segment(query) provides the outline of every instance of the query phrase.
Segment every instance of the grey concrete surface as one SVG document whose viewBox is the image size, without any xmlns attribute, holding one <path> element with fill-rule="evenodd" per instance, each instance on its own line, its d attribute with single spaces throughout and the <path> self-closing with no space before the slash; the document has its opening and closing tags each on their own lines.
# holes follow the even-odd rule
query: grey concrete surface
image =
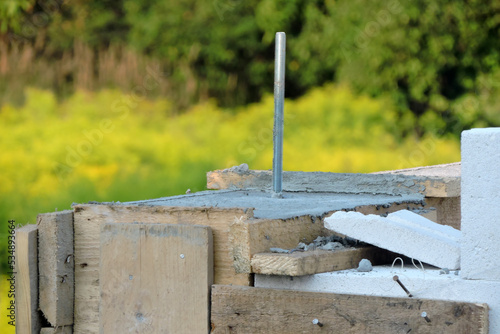
<svg viewBox="0 0 500 334">
<path fill-rule="evenodd" d="M 381 194 L 376 195 L 372 194 L 315 193 L 301 192 L 284 192 L 281 199 L 272 197 L 272 192 L 256 190 L 222 190 L 220 191 L 204 191 L 196 193 L 148 200 L 128 202 L 123 204 L 158 206 L 180 206 L 195 207 L 254 208 L 254 218 L 285 219 L 305 215 L 322 216 L 328 212 L 345 209 L 353 209 L 358 206 L 365 205 L 389 205 L 393 203 L 422 203 L 424 196 L 420 194 L 393 195 Z"/>
</svg>

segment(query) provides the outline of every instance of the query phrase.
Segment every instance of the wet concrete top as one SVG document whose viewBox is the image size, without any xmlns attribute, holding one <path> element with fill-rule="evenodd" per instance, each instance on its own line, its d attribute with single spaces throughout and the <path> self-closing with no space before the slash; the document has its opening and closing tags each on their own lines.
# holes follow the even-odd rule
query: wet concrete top
<svg viewBox="0 0 500 334">
<path fill-rule="evenodd" d="M 367 205 L 389 205 L 395 203 L 421 203 L 425 197 L 421 194 L 396 195 L 378 194 L 361 194 L 294 192 L 283 192 L 283 198 L 273 198 L 271 191 L 259 190 L 219 190 L 217 191 L 204 191 L 191 194 L 123 203 L 128 205 L 151 206 L 169 206 L 202 207 L 243 208 L 254 208 L 254 218 L 285 219 L 304 215 L 321 216 L 329 212 L 346 209 L 353 209 L 358 206 Z"/>
</svg>

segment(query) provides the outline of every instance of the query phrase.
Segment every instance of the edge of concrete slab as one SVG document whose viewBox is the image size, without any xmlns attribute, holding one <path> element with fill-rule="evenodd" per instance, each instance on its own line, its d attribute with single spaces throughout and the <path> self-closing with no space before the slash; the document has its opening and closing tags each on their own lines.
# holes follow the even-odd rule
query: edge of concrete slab
<svg viewBox="0 0 500 334">
<path fill-rule="evenodd" d="M 450 172 L 450 176 L 436 176 L 431 174 L 427 175 L 423 174 L 415 175 L 400 173 L 387 172 L 370 174 L 352 173 L 307 172 L 283 172 L 283 191 L 291 191 L 349 193 L 361 193 L 403 195 L 419 193 L 429 197 L 455 197 L 460 196 L 460 176 Z M 207 172 L 207 188 L 216 190 L 229 189 L 260 189 L 271 190 L 272 182 L 272 172 L 259 170 L 238 170 L 227 169 Z"/>
</svg>

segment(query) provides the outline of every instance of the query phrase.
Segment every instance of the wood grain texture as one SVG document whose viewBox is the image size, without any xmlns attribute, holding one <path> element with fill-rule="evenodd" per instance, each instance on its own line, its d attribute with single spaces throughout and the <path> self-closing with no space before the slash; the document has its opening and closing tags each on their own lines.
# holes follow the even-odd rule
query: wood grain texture
<svg viewBox="0 0 500 334">
<path fill-rule="evenodd" d="M 39 304 L 45 318 L 49 321 L 50 325 L 55 327 L 73 325 L 74 285 L 74 254 L 73 211 L 69 210 L 51 213 L 39 214 L 37 219 L 38 231 L 38 245 L 39 281 Z"/>
<path fill-rule="evenodd" d="M 101 225 L 105 223 L 131 223 L 137 221 L 148 223 L 197 224 L 212 227 L 214 239 L 214 283 L 219 284 L 252 285 L 251 257 L 258 253 L 268 252 L 271 247 L 277 247 L 289 249 L 296 247 L 299 242 L 310 242 L 320 235 L 325 236 L 332 233 L 323 227 L 322 217 L 312 217 L 308 215 L 284 220 L 278 219 L 254 219 L 251 209 L 233 209 L 198 207 L 181 207 L 126 205 L 110 205 L 89 204 L 75 206 L 74 224 L 75 244 L 75 300 L 74 333 L 98 333 L 99 277 L 99 236 Z M 355 211 L 380 214 L 419 206 L 415 204 L 396 203 L 385 207 L 379 206 L 358 206 Z"/>
<path fill-rule="evenodd" d="M 425 198 L 426 202 L 429 207 L 435 207 L 437 217 L 436 222 L 439 222 L 441 224 L 450 226 L 456 229 L 460 230 L 461 226 L 461 196 L 457 197 L 437 198 Z"/>
<path fill-rule="evenodd" d="M 209 325 L 210 289 L 213 282 L 213 260 L 212 233 L 210 227 L 197 225 L 167 224 L 127 224 L 107 223 L 102 226 L 101 240 L 100 283 L 101 296 L 100 313 L 100 333 L 209 333 Z"/>
<path fill-rule="evenodd" d="M 299 242 L 304 242 L 309 243 L 319 236 L 325 236 L 333 233 L 325 228 L 320 218 L 307 215 L 288 219 L 265 219 L 235 220 L 230 227 L 229 239 L 234 262 L 234 267 L 237 273 L 251 273 L 251 257 L 258 253 L 269 252 L 270 247 L 277 247 L 285 249 L 291 249 L 296 247 Z"/>
<path fill-rule="evenodd" d="M 275 275 L 298 276 L 349 269 L 357 268 L 362 259 L 369 259 L 373 265 L 381 264 L 385 264 L 389 262 L 389 257 L 387 251 L 374 247 L 361 247 L 359 248 L 348 248 L 332 251 L 322 250 L 318 250 L 302 252 L 295 252 L 290 254 L 278 253 L 258 253 L 253 256 L 251 262 L 253 273 L 271 275 Z"/>
<path fill-rule="evenodd" d="M 427 197 L 453 197 L 460 196 L 460 184 L 461 180 L 459 175 L 452 174 L 444 176 L 427 175 L 423 174 L 415 175 L 387 172 L 368 174 L 342 173 L 314 172 L 285 172 L 283 174 L 283 191 L 299 191 L 345 193 L 375 193 L 396 195 L 401 194 L 421 193 Z M 207 189 L 271 189 L 272 181 L 272 171 L 252 170 L 242 173 L 225 170 L 218 170 L 207 173 Z"/>
<path fill-rule="evenodd" d="M 395 298 L 308 292 L 287 290 L 213 285 L 212 290 L 212 310 L 211 317 L 213 334 L 228 333 L 329 333 L 356 334 L 361 333 L 380 334 L 402 333 L 479 334 L 488 334 L 488 308 L 486 304 L 404 298 Z M 426 321 L 421 315 L 425 311 L 431 322 Z M 323 326 L 313 325 L 313 319 L 317 319 Z"/>
<path fill-rule="evenodd" d="M 220 284 L 251 285 L 251 278 L 250 274 L 236 274 L 233 265 L 233 260 L 230 254 L 228 238 L 229 226 L 235 219 L 246 220 L 253 216 L 251 209 L 237 209 L 209 208 L 147 206 L 107 205 L 86 204 L 75 206 L 74 222 L 75 244 L 75 286 L 74 333 L 99 333 L 99 304 L 100 296 L 99 292 L 100 232 L 101 226 L 106 223 L 131 223 L 139 221 L 145 223 L 161 223 L 211 226 L 213 234 L 214 256 L 214 282 Z"/>
<path fill-rule="evenodd" d="M 15 235 L 16 249 L 15 253 L 16 269 L 16 279 L 15 284 L 16 290 L 16 333 L 21 334 L 38 334 L 40 331 L 42 318 L 38 310 L 38 281 L 37 244 L 38 231 L 36 225 L 26 225 L 16 230 Z"/>
</svg>

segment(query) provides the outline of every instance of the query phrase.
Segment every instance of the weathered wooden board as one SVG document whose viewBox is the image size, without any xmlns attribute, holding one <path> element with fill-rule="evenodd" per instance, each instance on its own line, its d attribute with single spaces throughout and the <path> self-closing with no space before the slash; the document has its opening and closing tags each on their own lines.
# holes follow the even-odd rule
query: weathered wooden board
<svg viewBox="0 0 500 334">
<path fill-rule="evenodd" d="M 379 248 L 373 247 L 360 247 L 358 248 L 348 248 L 332 251 L 322 250 L 318 250 L 302 252 L 294 252 L 290 254 L 282 253 L 259 253 L 254 255 L 251 260 L 252 270 L 253 273 L 270 275 L 275 275 L 298 276 L 356 268 L 362 259 L 369 259 L 373 265 L 390 263 L 388 252 Z"/>
<path fill-rule="evenodd" d="M 51 213 L 39 214 L 37 219 L 38 231 L 38 245 L 39 281 L 39 302 L 40 308 L 44 315 L 51 325 L 55 327 L 73 325 L 74 285 L 74 274 L 73 211 L 69 210 Z"/>
<path fill-rule="evenodd" d="M 101 296 L 100 313 L 100 333 L 208 333 L 210 328 L 210 289 L 213 282 L 213 260 L 212 233 L 210 227 L 197 225 L 167 224 L 127 224 L 107 223 L 102 226 L 101 238 L 100 283 Z"/>
<path fill-rule="evenodd" d="M 211 311 L 212 333 L 329 333 L 356 334 L 360 333 L 381 334 L 401 333 L 480 334 L 488 334 L 488 308 L 486 304 L 481 304 L 447 301 L 348 295 L 262 288 L 213 285 L 212 290 L 212 307 Z M 314 318 L 318 320 L 322 327 L 313 323 Z M 422 316 L 422 312 L 426 312 L 429 322 Z"/>
<path fill-rule="evenodd" d="M 214 254 L 214 282 L 221 284 L 251 285 L 251 275 L 245 274 L 237 274 L 233 267 L 233 260 L 230 254 L 228 238 L 229 225 L 236 219 L 246 220 L 252 216 L 252 209 L 240 209 L 176 207 L 112 205 L 88 205 L 75 205 L 74 223 L 75 243 L 75 296 L 74 333 L 99 333 L 99 288 L 100 228 L 105 223 L 130 223 L 139 221 L 146 223 L 162 223 L 210 226 L 213 232 Z"/>
<path fill-rule="evenodd" d="M 46 327 L 41 329 L 40 334 L 71 334 L 73 333 L 72 326 L 61 326 L 61 327 L 54 328 L 56 327 Z"/>
<path fill-rule="evenodd" d="M 448 176 L 420 175 L 412 175 L 388 172 L 373 174 L 338 173 L 316 172 L 285 172 L 283 174 L 283 191 L 292 191 L 330 192 L 339 193 L 370 193 L 389 194 L 393 195 L 419 193 L 423 194 L 427 197 L 453 197 L 460 196 L 460 177 L 455 175 Z M 237 172 L 226 170 L 217 170 L 207 173 L 207 188 L 212 189 L 232 189 L 236 188 L 247 189 L 271 189 L 272 183 L 272 171 L 252 170 L 244 172 Z"/>
<path fill-rule="evenodd" d="M 461 230 L 461 198 L 459 195 L 458 197 L 436 198 L 425 198 L 428 207 L 435 207 L 437 216 L 435 222 L 445 225 L 449 225 L 456 229 Z"/>
<path fill-rule="evenodd" d="M 194 224 L 211 226 L 214 238 L 214 283 L 219 284 L 252 285 L 251 257 L 255 254 L 269 251 L 270 247 L 293 248 L 300 242 L 310 242 L 320 235 L 328 235 L 332 233 L 324 228 L 320 217 L 303 216 L 284 220 L 254 219 L 252 209 L 228 209 L 213 207 L 177 207 L 138 205 L 110 205 L 89 204 L 75 206 L 74 224 L 75 236 L 75 300 L 74 333 L 98 333 L 99 277 L 99 236 L 101 225 L 105 223 L 130 223 L 138 221 L 149 223 Z M 383 213 L 419 206 L 416 204 L 399 203 L 387 207 L 369 206 L 359 206 L 356 210 L 365 213 Z"/>
<path fill-rule="evenodd" d="M 16 333 L 21 334 L 39 334 L 41 326 L 41 316 L 38 310 L 38 274 L 37 251 L 37 241 L 38 231 L 36 225 L 26 225 L 16 230 L 15 234 L 16 250 L 15 254 L 16 268 L 16 279 L 15 284 L 16 290 Z"/>
</svg>

